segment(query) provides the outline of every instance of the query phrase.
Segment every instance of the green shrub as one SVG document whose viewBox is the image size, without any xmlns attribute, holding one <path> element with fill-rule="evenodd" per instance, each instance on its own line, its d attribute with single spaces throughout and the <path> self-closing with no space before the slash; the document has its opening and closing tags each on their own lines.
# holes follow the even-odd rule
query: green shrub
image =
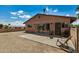
<svg viewBox="0 0 79 59">
<path fill-rule="evenodd" d="M 33 26 L 30 24 L 26 26 L 29 27 L 31 28 Z"/>
<path fill-rule="evenodd" d="M 65 37 L 68 37 L 70 34 L 70 30 L 65 30 L 63 33 L 64 38 Z"/>
<path fill-rule="evenodd" d="M 4 28 L 3 27 L 3 24 L 0 24 L 0 29 Z"/>
</svg>

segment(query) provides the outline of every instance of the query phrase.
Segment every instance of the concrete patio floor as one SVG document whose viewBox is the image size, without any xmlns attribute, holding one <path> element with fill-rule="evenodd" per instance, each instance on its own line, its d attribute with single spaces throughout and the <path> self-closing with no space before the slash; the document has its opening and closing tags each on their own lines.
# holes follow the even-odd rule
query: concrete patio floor
<svg viewBox="0 0 79 59">
<path fill-rule="evenodd" d="M 62 38 L 54 37 L 52 38 L 54 39 L 50 39 L 50 37 L 46 36 L 35 35 L 35 34 L 25 33 L 27 34 L 23 35 L 19 36 L 27 39 L 30 40 L 41 43 L 51 46 L 56 47 L 54 48 L 59 48 L 56 44 L 57 40 Z M 75 49 L 70 39 L 68 42 L 68 46 L 73 48 L 74 49 Z M 68 38 L 63 38 L 61 39 L 66 40 Z"/>
</svg>

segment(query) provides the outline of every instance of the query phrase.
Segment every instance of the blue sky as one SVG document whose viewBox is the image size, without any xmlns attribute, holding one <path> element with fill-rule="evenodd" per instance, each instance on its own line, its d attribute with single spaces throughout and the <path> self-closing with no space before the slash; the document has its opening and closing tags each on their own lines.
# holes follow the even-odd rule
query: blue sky
<svg viewBox="0 0 79 59">
<path fill-rule="evenodd" d="M 44 13 L 43 11 L 43 9 L 46 9 L 46 12 L 45 13 L 48 14 L 56 15 L 69 16 L 75 16 L 75 10 L 77 6 L 75 5 L 0 5 L 0 23 L 6 24 L 10 24 L 9 23 L 14 26 L 21 26 L 24 24 L 21 24 L 35 15 L 35 14 L 40 13 Z"/>
</svg>

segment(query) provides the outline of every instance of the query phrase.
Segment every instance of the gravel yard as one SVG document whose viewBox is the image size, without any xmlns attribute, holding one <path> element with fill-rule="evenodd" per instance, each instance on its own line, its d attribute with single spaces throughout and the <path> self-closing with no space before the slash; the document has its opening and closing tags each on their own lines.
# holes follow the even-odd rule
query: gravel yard
<svg viewBox="0 0 79 59">
<path fill-rule="evenodd" d="M 23 35 L 27 34 L 22 31 L 18 31 L 20 32 L 10 32 L 4 33 L 0 33 L 0 52 L 5 52 L 10 53 L 14 52 L 12 53 L 65 53 L 65 51 L 52 47 L 47 45 L 36 42 L 29 40 L 18 36 Z"/>
</svg>

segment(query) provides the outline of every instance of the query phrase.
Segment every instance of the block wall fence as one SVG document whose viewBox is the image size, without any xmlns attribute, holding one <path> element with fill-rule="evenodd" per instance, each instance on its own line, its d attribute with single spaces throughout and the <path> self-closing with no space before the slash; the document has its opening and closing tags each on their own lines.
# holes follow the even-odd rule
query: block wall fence
<svg viewBox="0 0 79 59">
<path fill-rule="evenodd" d="M 75 50 L 78 54 L 79 52 L 79 28 L 75 27 L 71 27 L 70 32 L 71 37 L 72 36 L 71 40 L 75 48 Z"/>
</svg>

